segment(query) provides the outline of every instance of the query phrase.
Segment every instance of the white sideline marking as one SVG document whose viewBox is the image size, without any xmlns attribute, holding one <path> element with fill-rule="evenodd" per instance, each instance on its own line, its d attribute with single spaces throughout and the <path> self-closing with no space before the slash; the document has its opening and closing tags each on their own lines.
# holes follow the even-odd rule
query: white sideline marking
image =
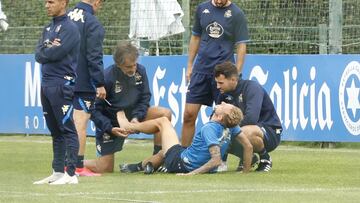
<svg viewBox="0 0 360 203">
<path fill-rule="evenodd" d="M 274 150 L 279 151 L 298 151 L 317 152 L 332 152 L 351 153 L 360 153 L 360 150 L 356 149 L 350 149 L 340 148 L 330 149 L 310 148 L 301 147 L 295 146 L 284 146 L 280 145 L 277 149 Z M 21 143 L 37 143 L 44 144 L 42 143 L 48 144 L 52 142 L 51 139 L 45 140 L 39 140 L 27 139 L 30 137 L 24 137 L 24 139 L 2 139 L 0 135 L 0 142 Z M 136 141 L 131 141 L 131 143 L 126 143 L 131 145 L 131 144 L 135 143 L 136 146 L 145 146 L 152 145 L 152 143 L 151 142 L 147 143 L 136 143 Z M 95 145 L 95 141 L 90 140 L 92 141 L 87 141 L 87 144 L 94 145 Z"/>
<path fill-rule="evenodd" d="M 130 195 L 141 194 L 177 194 L 182 193 L 186 194 L 193 193 L 205 193 L 228 192 L 307 192 L 311 193 L 320 192 L 334 192 L 338 191 L 345 192 L 349 192 L 353 191 L 355 192 L 360 191 L 360 187 L 354 187 L 344 188 L 341 187 L 337 188 L 263 188 L 265 189 L 257 188 L 253 188 L 231 189 L 219 189 L 199 190 L 183 191 L 174 190 L 144 191 L 140 191 L 118 192 L 86 192 L 64 193 L 56 193 L 55 195 L 64 197 L 67 196 L 77 196 L 108 195 L 117 195 L 126 194 Z M 24 192 L 10 191 L 0 191 L 0 193 L 16 195 L 42 196 L 51 196 L 55 194 L 41 193 Z M 129 200 L 134 201 L 147 202 L 141 200 Z M 91 198 L 97 198 L 95 197 L 88 197 Z M 113 198 L 109 198 L 109 200 L 111 199 Z"/>
</svg>

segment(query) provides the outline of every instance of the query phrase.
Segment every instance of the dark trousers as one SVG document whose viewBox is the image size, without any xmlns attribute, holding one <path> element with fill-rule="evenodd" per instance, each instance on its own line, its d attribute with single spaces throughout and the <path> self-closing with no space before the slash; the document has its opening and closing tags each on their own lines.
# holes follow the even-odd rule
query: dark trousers
<svg viewBox="0 0 360 203">
<path fill-rule="evenodd" d="M 41 92 L 41 100 L 43 107 L 43 111 L 46 121 L 47 126 L 51 133 L 53 144 L 53 159 L 52 166 L 55 172 L 64 172 L 65 160 L 65 154 L 67 154 L 67 173 L 71 176 L 75 174 L 75 169 L 77 160 L 77 156 L 79 148 L 79 144 L 78 137 L 75 126 L 73 120 L 73 86 L 69 85 L 58 85 L 60 86 L 43 87 L 42 85 Z"/>
</svg>

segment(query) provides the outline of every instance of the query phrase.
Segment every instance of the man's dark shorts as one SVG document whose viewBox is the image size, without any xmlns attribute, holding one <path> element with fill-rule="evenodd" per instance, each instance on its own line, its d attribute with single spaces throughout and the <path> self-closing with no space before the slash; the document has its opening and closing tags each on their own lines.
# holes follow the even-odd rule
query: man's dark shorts
<svg viewBox="0 0 360 203">
<path fill-rule="evenodd" d="M 97 136 L 96 139 L 96 146 L 97 156 L 103 156 L 116 153 L 116 152 L 121 151 L 124 143 L 125 138 L 120 137 L 111 135 L 107 133 L 104 133 L 103 136 Z"/>
<path fill-rule="evenodd" d="M 173 146 L 169 149 L 168 150 L 165 155 L 165 159 L 164 163 L 169 173 L 187 173 L 189 172 L 185 167 L 183 160 L 181 158 L 181 153 L 186 149 L 181 146 L 181 145 L 178 144 Z"/>
<path fill-rule="evenodd" d="M 214 101 L 216 100 L 219 93 L 219 91 L 216 87 L 216 83 L 213 75 L 209 74 L 196 73 L 192 73 L 190 82 L 186 96 L 186 103 L 199 104 L 207 105 L 208 106 L 212 106 Z"/>
<path fill-rule="evenodd" d="M 77 110 L 81 110 L 87 113 L 91 113 L 93 111 L 95 107 L 95 103 L 96 95 L 95 93 L 79 92 L 75 92 L 74 99 L 74 108 Z"/>
<path fill-rule="evenodd" d="M 283 129 L 274 127 L 266 126 L 258 124 L 258 125 L 263 132 L 264 134 L 264 145 L 267 152 L 270 152 L 277 148 L 277 147 L 280 143 L 282 130 Z M 241 144 L 235 139 L 232 139 L 231 143 L 227 152 L 241 158 L 243 157 L 243 148 Z"/>
</svg>

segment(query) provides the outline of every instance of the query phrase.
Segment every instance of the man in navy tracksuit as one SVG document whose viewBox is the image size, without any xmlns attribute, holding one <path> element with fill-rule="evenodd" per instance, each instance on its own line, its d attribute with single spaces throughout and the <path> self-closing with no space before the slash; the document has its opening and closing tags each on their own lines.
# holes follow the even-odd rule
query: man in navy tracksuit
<svg viewBox="0 0 360 203">
<path fill-rule="evenodd" d="M 247 173 L 250 169 L 253 151 L 258 153 L 260 157 L 260 162 L 256 171 L 262 171 L 266 172 L 271 170 L 272 166 L 272 162 L 269 154 L 267 153 L 274 150 L 279 145 L 282 131 L 282 126 L 273 104 L 268 94 L 258 82 L 250 80 L 242 80 L 239 76 L 235 65 L 230 62 L 224 62 L 224 63 L 217 65 L 214 73 L 217 86 L 221 93 L 216 103 L 220 103 L 223 101 L 239 107 L 242 111 L 244 115 L 244 119 L 239 123 L 242 130 L 240 137 L 240 142 L 244 150 L 243 158 L 239 169 Z M 232 143 L 233 147 L 236 146 L 236 143 Z M 233 153 L 231 149 L 229 153 Z M 238 150 L 234 149 L 233 152 Z"/>
<path fill-rule="evenodd" d="M 74 23 L 69 20 L 66 15 L 66 7 L 69 0 L 45 0 L 45 6 L 49 16 L 52 16 L 53 18 L 50 24 L 44 28 L 42 35 L 37 46 L 35 55 L 36 61 L 42 64 L 41 102 L 42 102 L 44 115 L 53 140 L 53 163 L 52 161 L 53 174 L 47 178 L 34 182 L 34 184 L 44 184 L 48 183 L 56 185 L 59 184 L 77 184 L 78 180 L 75 174 L 75 167 L 77 159 L 78 147 L 79 147 L 78 138 L 72 117 L 73 111 L 73 93 L 74 83 L 76 75 L 75 70 L 77 64 L 80 41 L 80 35 L 77 28 Z M 67 169 L 64 175 L 65 153 L 68 157 Z"/>
<path fill-rule="evenodd" d="M 115 63 L 109 67 L 104 71 L 105 83 L 105 87 L 107 94 L 106 100 L 97 100 L 96 104 L 96 108 L 91 117 L 97 127 L 96 136 L 96 147 L 99 157 L 97 160 L 85 160 L 85 166 L 95 172 L 112 172 L 114 167 L 114 153 L 121 150 L 124 141 L 124 137 L 119 137 L 118 127 L 122 121 L 137 123 L 142 121 L 166 116 L 170 121 L 171 117 L 171 110 L 161 107 L 150 107 L 151 92 L 150 91 L 148 78 L 146 72 L 145 67 L 137 63 L 139 54 L 137 48 L 127 42 L 123 42 L 118 44 L 113 56 Z M 158 138 L 154 140 L 154 153 L 157 153 L 161 148 L 161 141 L 159 136 L 154 136 Z M 131 166 L 137 167 L 137 163 Z"/>
<path fill-rule="evenodd" d="M 84 167 L 83 163 L 86 145 L 87 125 L 90 118 L 91 112 L 94 108 L 95 98 L 104 99 L 106 96 L 106 92 L 104 86 L 103 63 L 103 48 L 102 48 L 105 32 L 103 27 L 94 15 L 100 9 L 103 0 L 83 0 L 76 5 L 73 9 L 68 12 L 69 18 L 76 24 L 80 31 L 81 39 L 79 57 L 79 62 L 76 70 L 77 78 L 75 86 L 74 113 L 74 119 L 79 138 L 79 149 L 76 173 L 81 176 L 97 176 L 101 174 L 95 174 Z"/>
</svg>

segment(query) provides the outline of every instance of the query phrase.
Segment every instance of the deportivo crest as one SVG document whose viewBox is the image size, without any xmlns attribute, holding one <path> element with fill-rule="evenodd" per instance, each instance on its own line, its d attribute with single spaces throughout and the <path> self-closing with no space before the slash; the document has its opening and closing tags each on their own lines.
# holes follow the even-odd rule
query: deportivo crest
<svg viewBox="0 0 360 203">
<path fill-rule="evenodd" d="M 134 78 L 135 76 L 135 85 L 139 85 L 142 84 L 142 76 L 137 72 L 136 71 Z"/>
<path fill-rule="evenodd" d="M 231 10 L 227 10 L 224 14 L 225 19 L 226 18 L 230 18 L 232 15 L 232 14 Z"/>
<path fill-rule="evenodd" d="M 209 36 L 213 38 L 219 38 L 223 35 L 224 31 L 223 27 L 218 23 L 216 22 L 214 22 L 210 24 L 206 27 L 206 30 Z"/>
<path fill-rule="evenodd" d="M 229 128 L 225 128 L 222 133 L 222 136 L 217 140 L 220 142 L 220 146 L 221 146 L 225 143 L 230 141 L 230 132 Z"/>
<path fill-rule="evenodd" d="M 115 84 L 115 88 L 114 89 L 115 93 L 119 93 L 122 92 L 123 87 L 122 86 L 119 81 L 116 81 Z"/>
<path fill-rule="evenodd" d="M 63 113 L 63 115 L 65 115 L 69 109 L 70 105 L 63 105 L 62 109 Z"/>
</svg>

